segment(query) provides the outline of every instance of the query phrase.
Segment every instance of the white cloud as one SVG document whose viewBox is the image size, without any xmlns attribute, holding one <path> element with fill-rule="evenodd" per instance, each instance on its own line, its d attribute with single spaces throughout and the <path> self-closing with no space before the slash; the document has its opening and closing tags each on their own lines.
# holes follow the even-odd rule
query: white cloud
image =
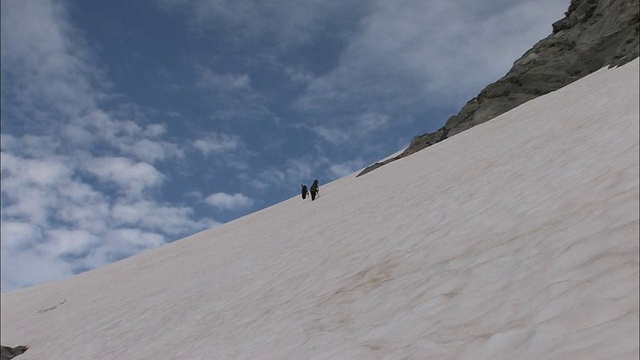
<svg viewBox="0 0 640 360">
<path fill-rule="evenodd" d="M 350 138 L 350 133 L 340 128 L 336 127 L 316 126 L 314 129 L 314 134 L 318 135 L 321 138 L 330 143 L 337 144 L 341 144 L 349 142 Z"/>
<path fill-rule="evenodd" d="M 129 153 L 133 155 L 138 159 L 151 163 L 153 163 L 167 159 L 168 156 L 182 156 L 182 151 L 174 144 L 158 141 L 153 141 L 149 139 L 140 139 L 123 149 L 125 153 Z"/>
<path fill-rule="evenodd" d="M 193 214 L 192 208 L 158 204 L 151 199 L 130 203 L 131 208 L 127 212 L 126 203 L 136 199 L 144 199 L 140 193 L 147 188 L 159 186 L 162 181 L 162 175 L 150 165 L 123 158 L 95 158 L 84 162 L 71 160 L 51 154 L 40 159 L 27 158 L 8 153 L 3 148 L 1 161 L 2 167 L 2 255 L 3 291 L 68 276 L 76 272 L 96 267 L 166 242 L 168 236 L 179 237 L 215 226 L 216 222 L 208 219 L 192 220 Z M 87 168 L 106 181 L 116 183 L 128 192 L 112 208 L 110 203 L 117 200 L 106 192 L 101 192 L 84 182 L 78 172 L 86 163 Z M 13 142 L 20 144 L 21 140 L 3 135 L 3 144 L 10 149 Z M 144 229 L 132 229 L 122 232 L 123 228 L 136 225 Z"/>
<path fill-rule="evenodd" d="M 121 157 L 102 157 L 89 160 L 85 164 L 85 169 L 89 172 L 97 176 L 101 181 L 114 183 L 122 190 L 133 196 L 139 195 L 144 191 L 148 189 L 160 186 L 164 178 L 162 174 L 151 165 L 143 162 L 135 162 L 129 159 Z"/>
<path fill-rule="evenodd" d="M 154 164 L 182 159 L 183 145 L 165 140 L 168 135 L 167 125 L 149 119 L 156 111 L 144 111 L 134 104 L 117 102 L 123 98 L 111 94 L 110 84 L 103 76 L 103 71 L 87 49 L 81 30 L 72 26 L 64 2 L 50 1 L 9 1 L 2 1 L 2 25 L 3 131 L 1 135 L 2 197 L 2 292 L 67 276 L 76 272 L 94 268 L 112 261 L 216 225 L 214 220 L 207 218 L 197 219 L 192 206 L 176 205 L 157 198 L 160 188 L 168 177 Z M 250 86 L 250 78 L 240 76 L 231 78 L 230 85 L 239 88 Z"/>
<path fill-rule="evenodd" d="M 271 187 L 275 184 L 287 184 L 287 175 L 284 170 L 271 168 L 269 169 L 260 171 L 257 176 L 251 176 L 244 174 L 242 174 L 239 176 L 242 181 L 247 184 L 253 188 L 261 190 L 269 189 Z"/>
<path fill-rule="evenodd" d="M 234 194 L 218 193 L 214 193 L 206 198 L 204 201 L 207 204 L 221 210 L 235 210 L 245 208 L 251 206 L 255 201 L 239 193 Z"/>
<path fill-rule="evenodd" d="M 377 113 L 364 113 L 358 116 L 355 130 L 359 135 L 366 135 L 384 128 L 389 124 L 389 116 L 383 114 Z"/>
<path fill-rule="evenodd" d="M 87 230 L 72 230 L 59 228 L 48 231 L 46 235 L 48 240 L 47 242 L 41 245 L 41 249 L 55 256 L 71 255 L 80 257 L 84 256 L 98 245 L 99 245 L 100 238 Z"/>
<path fill-rule="evenodd" d="M 65 116 L 75 116 L 85 110 L 95 106 L 95 99 L 101 92 L 93 90 L 95 85 L 108 86 L 107 82 L 102 78 L 101 71 L 90 64 L 91 60 L 82 47 L 82 41 L 68 24 L 68 15 L 62 3 L 51 1 L 2 1 L 2 62 L 3 84 L 6 78 L 12 88 L 12 92 L 18 100 L 25 120 L 30 118 L 42 121 L 49 120 L 53 110 Z"/>
<path fill-rule="evenodd" d="M 551 22 L 562 17 L 569 1 L 558 2 L 554 0 L 511 2 L 478 1 L 472 2 L 462 0 L 431 2 L 412 0 L 401 0 L 395 2 L 377 1 L 374 8 L 360 23 L 358 31 L 349 36 L 335 68 L 310 80 L 306 91 L 295 101 L 299 110 L 318 115 L 324 127 L 351 128 L 359 115 L 374 112 L 399 121 L 416 109 L 431 106 L 461 106 L 488 83 L 496 80 L 508 70 L 513 62 L 535 43 L 551 33 Z M 331 124 L 327 124 L 325 113 L 333 115 Z"/>
<path fill-rule="evenodd" d="M 239 176 L 240 180 L 248 186 L 261 191 L 269 191 L 274 188 L 287 188 L 289 193 L 292 191 L 297 192 L 301 183 L 306 183 L 308 186 L 318 174 L 324 174 L 324 168 L 328 163 L 328 159 L 318 154 L 314 156 L 308 155 L 287 159 L 282 167 L 277 167 L 273 166 L 265 170 L 260 171 L 256 176 L 250 176 L 245 174 Z"/>
<path fill-rule="evenodd" d="M 136 159 L 151 163 L 182 158 L 184 154 L 181 148 L 176 144 L 165 141 L 160 138 L 166 133 L 166 125 L 155 123 L 143 127 L 130 120 L 120 120 L 103 110 L 96 109 L 89 113 L 66 124 L 62 132 L 74 145 L 88 148 L 103 143 L 107 144 L 112 150 L 124 155 L 135 157 Z"/>
<path fill-rule="evenodd" d="M 139 201 L 131 203 L 118 203 L 113 206 L 111 214 L 117 226 L 135 226 L 162 232 L 167 234 L 176 235 L 187 233 L 196 229 L 207 229 L 215 226 L 219 223 L 206 219 L 196 222 L 190 220 L 194 212 L 192 208 L 175 206 L 160 205 L 152 201 Z"/>
<path fill-rule="evenodd" d="M 330 165 L 329 170 L 334 177 L 339 178 L 349 175 L 358 170 L 362 169 L 365 165 L 364 161 L 360 158 L 348 161 L 338 164 Z"/>
<path fill-rule="evenodd" d="M 18 145 L 18 143 L 17 139 L 13 136 L 8 134 L 2 133 L 0 133 L 0 147 L 3 151 L 4 150 L 14 147 Z"/>
<path fill-rule="evenodd" d="M 285 69 L 285 73 L 288 77 L 290 81 L 295 82 L 293 83 L 307 84 L 311 83 L 315 78 L 313 74 L 307 71 L 302 70 L 296 68 L 292 66 L 287 66 Z"/>
<path fill-rule="evenodd" d="M 84 183 L 78 182 L 72 182 L 61 191 L 56 194 L 57 208 L 49 214 L 53 223 L 61 222 L 80 229 L 84 229 L 96 234 L 98 234 L 111 226 L 109 204 L 111 198 L 106 194 L 95 190 L 90 186 Z M 51 228 L 55 228 L 59 225 L 51 224 Z"/>
<path fill-rule="evenodd" d="M 107 234 L 106 240 L 107 244 L 104 248 L 115 253 L 122 253 L 128 256 L 138 252 L 141 250 L 159 246 L 165 243 L 164 238 L 159 234 L 152 233 L 143 231 L 139 229 L 118 229 L 110 231 Z M 132 244 L 136 248 L 131 248 Z"/>
<path fill-rule="evenodd" d="M 48 222 L 49 212 L 57 208 L 57 191 L 64 184 L 68 184 L 73 171 L 63 162 L 54 158 L 49 161 L 23 158 L 3 151 L 1 155 L 2 169 L 3 220 L 15 218 L 29 221 L 40 226 L 45 226 Z"/>
<path fill-rule="evenodd" d="M 148 249 L 154 248 L 165 243 L 165 239 L 162 235 L 155 233 L 143 231 L 139 229 L 128 229 L 117 229 L 108 231 L 103 235 L 99 246 L 91 251 L 81 262 L 87 264 L 92 267 L 102 266 L 127 257 Z"/>
<path fill-rule="evenodd" d="M 7 220 L 3 220 L 0 229 L 1 230 L 2 246 L 3 251 L 6 250 L 18 250 L 22 248 L 27 248 L 40 241 L 43 237 L 40 227 L 37 226 L 31 223 Z"/>
<path fill-rule="evenodd" d="M 309 40 L 312 35 L 322 30 L 322 22 L 332 18 L 341 12 L 353 11 L 352 8 L 363 8 L 367 2 L 359 1 L 335 1 L 301 0 L 297 1 L 279 0 L 264 2 L 249 0 L 197 0 L 193 1 L 171 0 L 157 0 L 160 7 L 166 10 L 173 10 L 178 9 L 186 11 L 190 17 L 189 24 L 198 31 L 203 32 L 222 27 L 230 29 L 236 38 L 243 42 L 248 43 L 269 39 L 276 45 L 283 48 L 304 43 Z"/>
<path fill-rule="evenodd" d="M 312 157 L 310 156 L 305 156 L 301 158 L 290 159 L 286 163 L 286 173 L 288 179 L 295 179 L 294 182 L 298 179 L 303 182 L 311 178 L 313 173 L 321 164 Z"/>
<path fill-rule="evenodd" d="M 3 248 L 1 254 L 2 261 L 1 265 L 2 269 L 1 275 L 2 279 L 1 284 L 2 292 L 4 292 L 28 285 L 36 284 L 64 278 L 74 275 L 72 269 L 61 259 L 35 250 L 25 251 L 17 251 Z"/>
<path fill-rule="evenodd" d="M 196 69 L 198 73 L 198 85 L 203 88 L 219 91 L 246 90 L 250 90 L 251 80 L 247 74 L 221 74 L 213 72 L 212 70 L 201 65 L 196 65 Z"/>
<path fill-rule="evenodd" d="M 204 155 L 208 155 L 212 153 L 221 153 L 237 149 L 241 143 L 240 139 L 236 136 L 229 135 L 225 134 L 211 133 L 205 137 L 198 139 L 193 142 L 193 146 L 197 149 L 201 151 Z"/>
<path fill-rule="evenodd" d="M 53 158 L 46 161 L 38 159 L 33 159 L 21 158 L 9 153 L 3 151 L 1 155 L 2 167 L 3 174 L 11 178 L 19 176 L 21 180 L 24 184 L 31 184 L 44 187 L 55 185 L 61 179 L 67 179 L 72 175 L 72 170 L 61 158 L 60 160 Z"/>
<path fill-rule="evenodd" d="M 146 126 L 145 130 L 145 134 L 152 137 L 158 137 L 165 134 L 167 132 L 166 125 L 164 124 L 150 124 Z M 175 115 L 171 115 L 172 117 Z"/>
<path fill-rule="evenodd" d="M 68 140 L 70 144 L 81 147 L 86 147 L 90 146 L 97 141 L 97 134 L 90 129 L 84 126 L 83 124 L 75 122 L 71 122 L 62 126 L 62 130 L 60 132 L 63 137 Z"/>
</svg>

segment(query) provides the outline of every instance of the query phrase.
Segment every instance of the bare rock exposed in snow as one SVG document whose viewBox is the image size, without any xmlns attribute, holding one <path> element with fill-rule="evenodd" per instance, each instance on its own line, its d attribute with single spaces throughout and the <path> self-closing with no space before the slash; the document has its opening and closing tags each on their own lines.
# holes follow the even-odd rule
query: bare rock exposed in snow
<svg viewBox="0 0 640 360">
<path fill-rule="evenodd" d="M 17 356 L 22 354 L 28 350 L 28 346 L 19 346 L 15 347 L 1 346 L 0 349 L 0 360 L 8 360 L 12 359 Z"/>
<path fill-rule="evenodd" d="M 552 24 L 553 33 L 537 43 L 518 60 L 504 77 L 484 88 L 479 95 L 470 100 L 457 115 L 451 116 L 443 127 L 432 133 L 428 133 L 414 137 L 407 149 L 398 155 L 367 167 L 358 176 L 365 174 L 385 164 L 410 155 L 472 127 L 490 120 L 532 99 L 556 90 L 605 66 L 619 66 L 639 57 L 639 31 L 640 27 L 639 4 L 640 0 L 572 0 L 564 18 Z"/>
</svg>

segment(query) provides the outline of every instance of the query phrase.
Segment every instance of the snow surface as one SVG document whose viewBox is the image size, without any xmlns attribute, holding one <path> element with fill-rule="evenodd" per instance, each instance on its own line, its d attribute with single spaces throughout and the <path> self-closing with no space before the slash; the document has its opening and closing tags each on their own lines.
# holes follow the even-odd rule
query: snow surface
<svg viewBox="0 0 640 360">
<path fill-rule="evenodd" d="M 639 83 L 638 60 L 621 67 L 599 71 L 564 88 L 527 103 L 491 121 L 361 177 L 348 176 L 321 187 L 321 197 L 313 202 L 296 197 L 229 223 L 99 269 L 70 278 L 2 295 L 2 345 L 31 345 L 18 359 L 549 359 L 638 359 L 639 355 Z"/>
</svg>

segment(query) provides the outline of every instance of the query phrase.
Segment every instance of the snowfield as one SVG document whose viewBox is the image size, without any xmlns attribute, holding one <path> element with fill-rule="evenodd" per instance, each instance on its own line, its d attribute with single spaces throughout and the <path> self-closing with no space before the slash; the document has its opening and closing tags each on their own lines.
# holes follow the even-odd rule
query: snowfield
<svg viewBox="0 0 640 360">
<path fill-rule="evenodd" d="M 321 186 L 321 197 L 314 202 L 297 197 L 207 231 L 72 278 L 2 294 L 2 346 L 30 345 L 30 349 L 16 359 L 545 359 L 639 359 L 639 60 L 621 67 L 599 71 L 564 88 L 531 101 L 495 119 L 356 179 L 355 174 Z"/>
</svg>

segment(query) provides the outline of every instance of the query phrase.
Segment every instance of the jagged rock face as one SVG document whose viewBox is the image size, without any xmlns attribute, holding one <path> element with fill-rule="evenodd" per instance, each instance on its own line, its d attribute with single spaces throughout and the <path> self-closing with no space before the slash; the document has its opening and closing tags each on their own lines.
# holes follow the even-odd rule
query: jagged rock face
<svg viewBox="0 0 640 360">
<path fill-rule="evenodd" d="M 17 356 L 22 354 L 28 350 L 28 346 L 19 346 L 15 347 L 1 346 L 0 349 L 0 360 L 10 360 Z"/>
<path fill-rule="evenodd" d="M 358 176 L 365 174 L 389 162 L 405 157 L 472 127 L 490 120 L 532 99 L 558 89 L 605 66 L 619 66 L 639 57 L 640 18 L 639 7 L 640 0 L 572 0 L 564 18 L 552 24 L 553 33 L 537 43 L 520 58 L 506 75 L 483 89 L 479 95 L 469 101 L 458 114 L 449 118 L 444 126 L 435 132 L 414 137 L 407 149 L 398 156 L 365 168 Z"/>
</svg>

